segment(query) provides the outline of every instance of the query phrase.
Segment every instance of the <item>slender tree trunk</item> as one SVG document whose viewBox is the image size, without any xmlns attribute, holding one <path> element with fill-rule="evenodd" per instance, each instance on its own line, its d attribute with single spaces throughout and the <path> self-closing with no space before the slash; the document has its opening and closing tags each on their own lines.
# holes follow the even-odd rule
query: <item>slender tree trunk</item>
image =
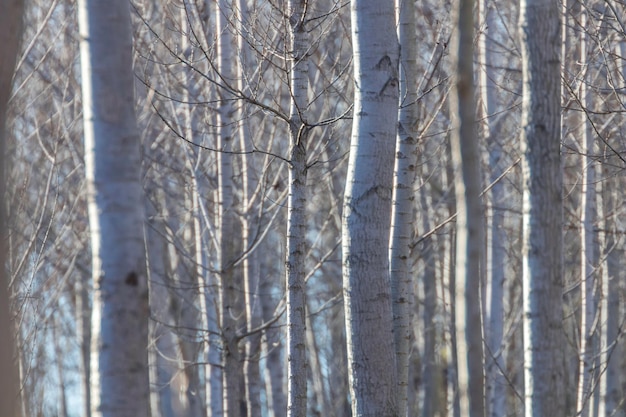
<svg viewBox="0 0 626 417">
<path fill-rule="evenodd" d="M 558 3 L 546 0 L 522 0 L 520 18 L 523 88 L 522 115 L 523 227 L 523 264 L 525 407 L 525 416 L 546 416 L 557 417 L 565 415 L 564 390 L 562 310 L 563 241 L 562 232 L 562 174 L 560 150 L 561 131 L 560 102 L 560 76 L 561 46 L 560 9 Z"/>
<path fill-rule="evenodd" d="M 457 219 L 455 303 L 456 313 L 457 356 L 461 415 L 472 417 L 484 417 L 484 366 L 480 292 L 482 281 L 482 268 L 484 241 L 484 234 L 481 192 L 480 157 L 475 129 L 476 108 L 473 84 L 473 0 L 460 0 L 458 30 L 457 97 L 450 95 L 450 105 L 452 114 L 459 117 L 460 127 L 453 130 L 451 143 L 453 163 L 459 171 L 456 176 L 455 191 L 457 202 Z"/>
<path fill-rule="evenodd" d="M 581 198 L 580 241 L 581 245 L 580 286 L 580 318 L 579 378 L 577 390 L 577 412 L 582 417 L 588 417 L 593 406 L 593 386 L 595 385 L 593 376 L 596 363 L 594 344 L 594 318 L 596 310 L 594 300 L 595 274 L 597 259 L 594 235 L 594 229 L 596 220 L 595 165 L 592 156 L 594 139 L 590 133 L 587 121 L 586 109 L 581 109 L 579 127 L 581 147 Z M 586 107 L 591 104 L 588 97 L 587 86 L 587 13 L 584 5 L 581 9 L 580 24 L 582 29 L 579 42 L 581 67 L 578 94 L 581 106 Z"/>
<path fill-rule="evenodd" d="M 620 278 L 623 278 L 621 263 L 622 257 L 621 251 L 623 239 L 618 229 L 617 210 L 619 198 L 615 168 L 611 168 L 611 160 L 616 158 L 611 154 L 612 158 L 606 158 L 603 165 L 602 201 L 603 223 L 604 227 L 603 252 L 605 260 L 602 270 L 602 314 L 600 322 L 603 323 L 601 346 L 603 347 L 600 362 L 605 369 L 601 375 L 600 392 L 602 409 L 599 413 L 599 417 L 624 417 L 626 413 L 620 408 L 620 403 L 623 399 L 620 383 L 621 373 L 619 363 L 623 354 L 623 349 L 620 336 L 623 319 L 620 313 Z"/>
<path fill-rule="evenodd" d="M 393 162 L 397 120 L 399 51 L 396 31 L 394 3 L 388 0 L 352 0 L 352 36 L 354 52 L 355 90 L 354 116 L 343 215 L 343 268 L 348 360 L 353 417 L 386 417 L 397 416 L 397 378 L 392 328 L 393 324 L 388 255 L 393 174 Z"/>
<path fill-rule="evenodd" d="M 262 331 L 248 336 L 245 345 L 246 358 L 244 366 L 244 374 L 246 389 L 247 417 L 256 417 L 261 409 L 261 397 L 262 385 L 260 367 L 260 361 L 262 354 L 261 341 Z M 262 316 L 261 303 L 259 297 L 259 280 L 260 268 L 256 252 L 246 253 L 242 266 L 244 279 L 244 290 L 247 328 L 248 333 L 262 324 Z M 241 156 L 242 172 L 242 199 L 241 203 L 244 213 L 242 217 L 242 246 L 244 250 L 248 250 L 253 241 L 252 231 L 255 225 L 253 196 L 257 185 L 253 167 L 254 160 L 244 152 Z M 249 92 L 244 77 L 244 69 L 252 58 L 244 35 L 249 14 L 246 0 L 238 0 L 239 17 L 237 21 L 237 40 L 241 62 L 237 65 L 238 73 L 237 81 L 239 90 Z M 240 102 L 237 111 L 237 119 L 241 124 L 239 131 L 241 148 L 245 151 L 253 148 L 253 144 L 250 138 L 250 124 L 246 110 L 245 103 Z"/>
<path fill-rule="evenodd" d="M 221 302 L 219 317 L 222 335 L 222 351 L 224 406 L 224 416 L 229 417 L 237 417 L 241 416 L 243 396 L 242 388 L 243 370 L 238 331 L 240 324 L 240 313 L 239 309 L 242 284 L 235 262 L 238 256 L 238 248 L 236 243 L 240 238 L 236 228 L 237 215 L 235 211 L 233 154 L 236 132 L 234 128 L 234 117 L 236 110 L 230 89 L 221 87 L 218 116 L 219 138 L 218 155 L 219 177 L 218 175 L 219 225 L 220 278 Z M 218 63 L 217 68 L 220 77 L 227 85 L 236 86 L 237 74 L 233 60 L 237 56 L 234 52 L 233 19 L 233 2 L 229 0 L 220 0 L 215 3 Z"/>
<path fill-rule="evenodd" d="M 304 279 L 305 275 L 306 245 L 306 195 L 308 126 L 306 126 L 306 117 L 308 101 L 308 50 L 309 46 L 306 24 L 306 0 L 290 0 L 289 5 L 289 21 L 291 29 L 290 83 L 292 98 L 289 124 L 290 138 L 289 188 L 288 205 L 287 256 L 286 264 L 287 320 L 288 394 L 287 416 L 292 417 L 305 417 L 307 412 L 307 368 L 306 345 L 306 287 Z"/>
<path fill-rule="evenodd" d="M 266 358 L 266 364 L 264 371 L 265 390 L 269 417 L 285 417 L 287 414 L 287 402 L 283 387 L 284 385 L 284 366 L 281 342 L 281 333 L 279 329 L 270 328 L 265 330 L 264 336 L 262 341 L 263 347 L 263 353 Z M 270 295 L 261 297 L 261 303 L 264 320 L 267 321 L 273 317 L 275 306 Z M 268 280 L 264 280 L 261 284 L 261 294 L 271 294 L 272 290 L 272 285 Z"/>
<path fill-rule="evenodd" d="M 92 249 L 94 285 L 92 326 L 92 415 L 99 417 L 149 417 L 149 381 L 147 365 L 148 325 L 148 292 L 143 234 L 144 223 L 140 144 L 134 108 L 134 74 L 132 70 L 132 37 L 129 5 L 126 1 L 81 0 L 78 4 L 79 14 L 85 143 L 85 166 L 87 178 L 88 202 Z"/>
<path fill-rule="evenodd" d="M 408 385 L 411 324 L 412 285 L 411 274 L 411 240 L 413 236 L 414 202 L 414 184 L 416 176 L 417 156 L 417 37 L 415 17 L 415 2 L 399 0 L 398 4 L 399 22 L 398 30 L 400 46 L 402 51 L 400 65 L 400 105 L 395 167 L 394 172 L 393 205 L 390 244 L 390 274 L 393 308 L 394 339 L 398 380 L 397 396 L 398 416 L 406 416 L 408 412 Z"/>
<path fill-rule="evenodd" d="M 6 260 L 7 247 L 5 236 L 7 228 L 6 223 L 5 203 L 0 205 L 0 267 L 0 311 L 0 415 L 10 417 L 19 415 L 18 399 L 19 385 L 19 375 L 16 363 L 15 341 L 14 328 L 11 320 L 9 278 L 4 267 Z M 14 72 L 19 50 L 23 26 L 24 0 L 0 0 L 0 38 L 2 42 L 0 49 L 0 198 L 3 203 L 6 193 L 6 182 L 4 158 L 7 138 L 6 126 L 8 102 L 12 89 Z"/>
<path fill-rule="evenodd" d="M 83 400 L 83 417 L 90 417 L 91 413 L 91 399 L 90 382 L 91 378 L 90 374 L 91 328 L 91 308 L 90 295 L 91 279 L 86 276 L 81 278 L 77 281 L 76 288 L 76 319 L 77 337 L 80 348 L 81 380 L 81 384 Z"/>
<path fill-rule="evenodd" d="M 496 117 L 495 95 L 498 87 L 495 83 L 495 75 L 494 67 L 499 65 L 499 60 L 494 51 L 496 47 L 494 39 L 498 26 L 495 16 L 495 6 L 487 0 L 479 0 L 480 21 L 478 27 L 482 29 L 478 43 L 478 53 L 480 65 L 478 83 L 480 91 L 479 97 L 478 118 L 481 122 L 479 131 L 488 149 L 487 159 L 489 168 L 489 180 L 493 185 L 490 192 L 491 203 L 487 220 L 487 252 L 485 258 L 485 298 L 482 303 L 485 307 L 483 322 L 485 337 L 485 366 L 486 370 L 485 405 L 487 416 L 498 417 L 505 414 L 506 382 L 502 371 L 505 367 L 503 351 L 505 266 L 507 262 L 506 242 L 503 205 L 505 201 L 503 185 L 499 178 L 501 171 L 499 167 L 504 152 L 500 141 L 501 137 L 495 121 Z"/>
<path fill-rule="evenodd" d="M 419 254 L 424 263 L 424 273 L 422 278 L 424 295 L 424 308 L 423 312 L 424 332 L 423 371 L 421 377 L 424 388 L 424 399 L 422 413 L 423 417 L 434 417 L 440 414 L 443 403 L 441 402 L 442 392 L 441 370 L 437 356 L 437 334 L 436 319 L 438 299 L 437 295 L 436 248 L 435 236 L 431 236 L 422 242 L 422 249 Z M 427 200 L 427 190 L 423 184 L 420 190 L 421 205 L 422 230 L 427 231 L 432 229 L 431 215 L 435 214 Z"/>
<path fill-rule="evenodd" d="M 146 246 L 148 270 L 148 277 L 150 296 L 150 309 L 152 318 L 150 331 L 151 343 L 149 350 L 150 379 L 151 393 L 151 409 L 152 417 L 174 417 L 174 412 L 172 406 L 172 393 L 171 384 L 173 373 L 170 369 L 173 365 L 168 358 L 176 358 L 172 330 L 170 302 L 168 290 L 168 281 L 165 263 L 167 256 L 167 245 L 162 236 L 166 236 L 162 223 L 157 218 L 158 214 L 151 202 L 146 202 L 146 211 L 148 222 L 146 229 Z"/>
</svg>

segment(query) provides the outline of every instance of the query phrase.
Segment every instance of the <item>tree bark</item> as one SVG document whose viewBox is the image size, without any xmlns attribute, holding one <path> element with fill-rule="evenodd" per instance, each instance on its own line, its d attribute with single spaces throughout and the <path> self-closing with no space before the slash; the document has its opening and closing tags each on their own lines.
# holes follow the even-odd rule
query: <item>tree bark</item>
<svg viewBox="0 0 626 417">
<path fill-rule="evenodd" d="M 399 41 L 402 51 L 400 65 L 400 105 L 394 177 L 390 247 L 390 274 L 393 309 L 394 340 L 398 381 L 397 396 L 398 416 L 406 416 L 408 412 L 408 385 L 411 330 L 411 309 L 413 294 L 411 274 L 411 241 L 414 231 L 414 184 L 416 176 L 417 156 L 417 125 L 418 121 L 417 106 L 417 42 L 415 1 L 399 1 L 398 7 L 399 19 Z"/>
<path fill-rule="evenodd" d="M 149 382 L 147 364 L 148 327 L 148 292 L 143 232 L 144 222 L 140 144 L 134 106 L 134 74 L 132 70 L 132 37 L 129 4 L 124 1 L 81 0 L 78 4 L 79 16 L 85 145 L 85 165 L 87 180 L 89 220 L 91 231 L 94 285 L 92 328 L 92 415 L 98 417 L 149 417 Z"/>
<path fill-rule="evenodd" d="M 525 408 L 525 416 L 546 416 L 557 417 L 565 415 L 564 390 L 562 311 L 563 240 L 562 235 L 562 176 L 560 146 L 561 135 L 560 80 L 561 46 L 560 10 L 558 3 L 547 0 L 523 0 L 521 4 L 520 23 L 523 87 L 522 116 L 523 226 L 523 301 Z"/>
<path fill-rule="evenodd" d="M 343 271 L 349 377 L 353 417 L 389 417 L 397 415 L 397 376 L 392 332 L 393 324 L 388 258 L 394 148 L 398 110 L 398 74 L 399 50 L 395 24 L 394 3 L 388 0 L 353 0 L 351 10 L 355 84 L 354 116 L 343 213 Z"/>
<path fill-rule="evenodd" d="M 308 103 L 308 51 L 309 45 L 306 25 L 306 0 L 290 0 L 289 5 L 289 21 L 291 30 L 290 59 L 291 65 L 290 70 L 291 104 L 289 126 L 290 144 L 287 247 L 286 273 L 287 311 L 287 347 L 288 369 L 288 393 L 287 416 L 292 417 L 305 417 L 307 412 L 307 372 L 306 337 L 306 302 L 305 263 L 307 250 L 306 245 L 306 196 L 308 127 L 305 123 Z"/>
</svg>

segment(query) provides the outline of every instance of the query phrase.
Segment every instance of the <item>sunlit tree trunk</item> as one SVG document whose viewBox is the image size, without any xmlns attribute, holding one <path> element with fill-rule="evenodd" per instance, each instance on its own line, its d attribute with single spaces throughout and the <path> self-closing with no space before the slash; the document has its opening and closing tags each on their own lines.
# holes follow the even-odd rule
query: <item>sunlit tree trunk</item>
<svg viewBox="0 0 626 417">
<path fill-rule="evenodd" d="M 591 104 L 588 94 L 587 84 L 588 80 L 587 71 L 587 12 L 582 5 L 580 19 L 581 31 L 579 41 L 580 56 L 579 60 L 581 67 L 579 79 L 578 99 L 582 107 L 579 119 L 578 137 L 580 141 L 581 161 L 581 195 L 580 242 L 581 246 L 580 283 L 580 318 L 579 377 L 577 391 L 577 411 L 581 417 L 588 417 L 593 406 L 594 371 L 597 360 L 595 355 L 594 336 L 594 318 L 596 311 L 594 299 L 594 293 L 597 257 L 596 242 L 594 238 L 594 229 L 596 220 L 595 163 L 592 155 L 594 139 L 590 132 L 585 108 Z"/>
<path fill-rule="evenodd" d="M 408 384 L 411 331 L 410 323 L 412 298 L 411 259 L 411 241 L 414 230 L 414 184 L 416 176 L 417 156 L 417 36 L 415 20 L 415 2 L 400 0 L 397 5 L 399 20 L 398 32 L 402 52 L 400 64 L 400 106 L 394 175 L 393 202 L 390 244 L 390 274 L 393 308 L 394 339 L 398 380 L 397 396 L 398 416 L 406 416 L 408 412 Z"/>
<path fill-rule="evenodd" d="M 6 223 L 5 203 L 0 205 L 0 371 L 0 415 L 10 417 L 19 415 L 18 400 L 19 374 L 16 364 L 14 328 L 11 322 L 9 280 L 4 267 L 6 259 L 6 245 L 5 241 Z M 6 146 L 6 126 L 8 102 L 12 89 L 12 82 L 21 39 L 24 4 L 24 0 L 0 0 L 0 38 L 2 42 L 0 49 L 0 198 L 3 202 L 6 191 L 6 182 L 4 157 Z"/>
<path fill-rule="evenodd" d="M 389 417 L 397 415 L 397 378 L 392 328 L 393 324 L 388 255 L 393 174 L 394 148 L 398 110 L 399 84 L 398 68 L 399 60 L 398 38 L 396 32 L 394 3 L 389 0 L 353 0 L 351 6 L 355 85 L 354 116 L 343 213 L 343 270 L 348 360 L 353 417 Z"/>
<path fill-rule="evenodd" d="M 601 342 L 602 350 L 600 360 L 601 365 L 605 371 L 601 373 L 600 390 L 600 406 L 599 417 L 624 417 L 626 413 L 620 408 L 620 403 L 623 399 L 620 383 L 621 372 L 619 364 L 623 354 L 623 347 L 620 339 L 621 327 L 623 319 L 620 313 L 620 279 L 623 279 L 623 268 L 621 267 L 623 239 L 618 229 L 617 209 L 620 201 L 617 185 L 620 181 L 614 172 L 620 168 L 613 168 L 616 156 L 609 153 L 610 158 L 605 158 L 603 162 L 602 203 L 602 212 L 603 216 L 601 230 L 604 230 L 602 242 L 603 253 L 605 260 L 602 269 L 602 301 L 600 323 L 602 323 L 601 334 Z"/>
<path fill-rule="evenodd" d="M 93 297 L 91 378 L 92 388 L 92 415 L 99 417 L 149 417 L 149 385 L 147 363 L 148 329 L 148 293 L 143 235 L 144 220 L 140 144 L 134 108 L 134 74 L 132 68 L 132 37 L 129 4 L 124 1 L 81 0 L 78 4 L 79 16 L 85 146 L 85 167 L 87 179 L 88 204 L 93 263 L 94 291 Z"/>
<path fill-rule="evenodd" d="M 562 310 L 563 241 L 562 232 L 562 174 L 560 150 L 561 130 L 560 106 L 561 90 L 560 74 L 561 50 L 560 8 L 557 2 L 546 0 L 522 0 L 520 18 L 523 88 L 522 111 L 523 231 L 523 300 L 525 407 L 525 416 L 546 416 L 557 417 L 565 415 L 564 390 Z"/>
<path fill-rule="evenodd" d="M 223 396 L 224 416 L 229 417 L 239 417 L 241 413 L 241 404 L 243 400 L 243 365 L 240 348 L 238 331 L 241 315 L 239 310 L 242 285 L 243 283 L 236 267 L 235 262 L 239 256 L 237 243 L 240 239 L 236 224 L 237 220 L 234 196 L 234 146 L 237 133 L 234 118 L 236 110 L 231 90 L 236 84 L 237 77 L 236 66 L 232 61 L 236 59 L 233 19 L 233 2 L 229 0 L 220 0 L 215 3 L 217 46 L 217 69 L 219 76 L 228 87 L 222 87 L 219 92 L 220 98 L 218 111 L 219 149 L 217 158 L 219 167 L 218 186 L 219 262 L 220 298 L 219 320 L 222 336 Z"/>
<path fill-rule="evenodd" d="M 457 65 L 456 95 L 450 94 L 450 107 L 453 117 L 458 117 L 459 127 L 453 130 L 451 139 L 452 151 L 452 160 L 458 171 L 455 178 L 455 190 L 457 209 L 456 247 L 455 316 L 457 363 L 459 386 L 459 397 L 462 416 L 477 417 L 484 417 L 484 368 L 480 288 L 482 284 L 482 268 L 484 244 L 483 214 L 481 196 L 480 158 L 475 126 L 476 108 L 473 84 L 473 0 L 460 0 L 458 19 L 458 28 Z"/>
<path fill-rule="evenodd" d="M 500 64 L 495 51 L 497 41 L 494 37 L 498 29 L 495 4 L 487 0 L 479 0 L 479 27 L 481 31 L 477 45 L 480 67 L 478 72 L 479 104 L 478 108 L 479 132 L 487 149 L 486 161 L 489 167 L 488 178 L 493 185 L 490 192 L 491 202 L 488 212 L 486 231 L 487 251 L 485 258 L 485 277 L 483 325 L 485 336 L 485 369 L 486 373 L 485 400 L 486 413 L 491 417 L 498 417 L 505 414 L 506 382 L 503 373 L 505 366 L 503 356 L 504 300 L 505 267 L 507 260 L 505 225 L 505 215 L 503 207 L 505 200 L 503 183 L 499 179 L 501 172 L 500 165 L 503 158 L 503 151 L 501 143 L 501 131 L 497 127 L 495 96 L 499 88 L 494 81 L 496 76 L 494 68 Z"/>
</svg>

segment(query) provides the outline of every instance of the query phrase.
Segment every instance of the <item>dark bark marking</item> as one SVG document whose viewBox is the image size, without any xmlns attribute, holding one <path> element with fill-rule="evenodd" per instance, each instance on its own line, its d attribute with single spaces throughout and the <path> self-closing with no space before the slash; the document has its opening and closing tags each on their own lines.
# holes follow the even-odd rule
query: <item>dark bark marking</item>
<svg viewBox="0 0 626 417">
<path fill-rule="evenodd" d="M 131 271 L 127 276 L 125 280 L 125 282 L 127 285 L 134 286 L 138 286 L 138 278 L 137 274 L 133 271 Z"/>
</svg>

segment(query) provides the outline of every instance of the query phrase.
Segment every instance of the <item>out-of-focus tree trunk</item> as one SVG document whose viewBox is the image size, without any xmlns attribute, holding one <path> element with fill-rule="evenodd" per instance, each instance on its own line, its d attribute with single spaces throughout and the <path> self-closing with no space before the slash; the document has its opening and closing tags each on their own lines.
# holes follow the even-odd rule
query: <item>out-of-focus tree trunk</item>
<svg viewBox="0 0 626 417">
<path fill-rule="evenodd" d="M 498 127 L 495 102 L 497 90 L 495 69 L 498 65 L 499 58 L 494 51 L 498 42 L 495 38 L 498 28 L 496 5 L 487 0 L 480 0 L 478 4 L 479 8 L 479 21 L 478 25 L 480 29 L 477 52 L 479 65 L 478 74 L 479 102 L 477 118 L 480 122 L 478 130 L 487 152 L 488 179 L 493 185 L 490 191 L 490 203 L 487 213 L 487 230 L 484 272 L 485 280 L 483 306 L 484 306 L 483 323 L 485 342 L 485 407 L 487 415 L 491 417 L 497 417 L 505 415 L 506 381 L 501 370 L 505 369 L 503 348 L 505 267 L 507 260 L 505 225 L 505 213 L 502 205 L 505 201 L 504 186 L 499 179 L 501 173 L 501 161 L 504 155 L 501 142 L 502 134 Z"/>
<path fill-rule="evenodd" d="M 450 95 L 450 107 L 453 119 L 458 117 L 458 127 L 453 129 L 451 137 L 452 153 L 452 160 L 456 169 L 455 188 L 457 211 L 456 245 L 455 308 L 456 349 L 461 415 L 472 417 L 481 417 L 485 415 L 484 402 L 484 364 L 480 289 L 482 284 L 484 241 L 483 212 L 482 208 L 480 162 L 479 150 L 475 126 L 476 108 L 473 84 L 473 29 L 473 0 L 460 0 L 458 15 L 458 43 L 453 53 L 457 53 L 456 94 Z"/>
<path fill-rule="evenodd" d="M 132 68 L 132 36 L 129 4 L 125 1 L 81 0 L 78 4 L 79 18 L 85 147 L 85 165 L 87 180 L 89 218 L 91 233 L 94 285 L 92 328 L 91 385 L 92 415 L 100 417 L 150 417 L 149 382 L 147 363 L 148 331 L 148 291 L 145 260 L 143 194 L 141 179 L 141 148 L 134 106 L 134 74 Z"/>
<path fill-rule="evenodd" d="M 0 201 L 4 202 L 0 206 L 0 415 L 10 417 L 19 415 L 18 402 L 18 390 L 19 386 L 15 347 L 14 329 L 11 321 L 9 280 L 4 266 L 6 261 L 6 246 L 5 242 L 6 224 L 6 217 L 4 199 L 6 188 L 5 166 L 4 162 L 6 138 L 6 126 L 8 102 L 12 90 L 13 78 L 22 32 L 22 23 L 24 8 L 24 0 L 0 0 L 0 38 L 2 42 L 0 46 Z"/>
</svg>

